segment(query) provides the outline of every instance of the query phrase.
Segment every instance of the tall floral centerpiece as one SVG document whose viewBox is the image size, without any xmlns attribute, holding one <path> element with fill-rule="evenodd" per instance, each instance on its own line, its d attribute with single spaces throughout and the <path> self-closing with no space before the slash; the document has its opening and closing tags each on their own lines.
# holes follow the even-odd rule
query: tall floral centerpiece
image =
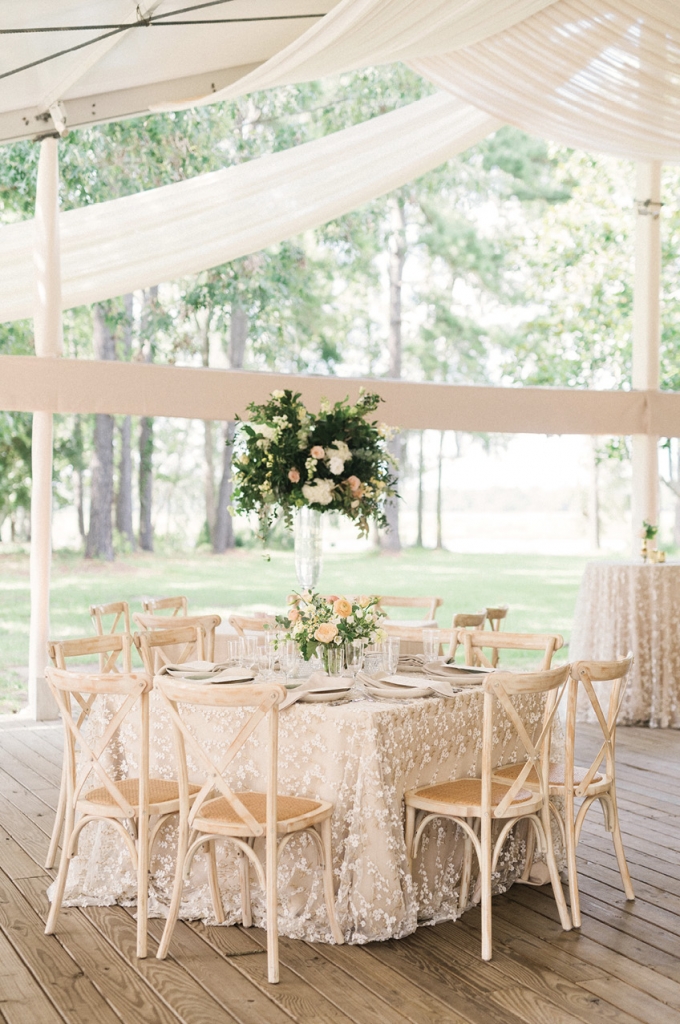
<svg viewBox="0 0 680 1024">
<path fill-rule="evenodd" d="M 232 502 L 235 512 L 257 513 L 263 534 L 280 515 L 290 529 L 295 525 L 296 569 L 300 586 L 309 591 L 317 584 L 321 563 L 321 513 L 333 511 L 341 513 L 356 523 L 360 536 L 367 536 L 371 520 L 386 528 L 385 501 L 396 495 L 393 460 L 385 448 L 390 429 L 366 417 L 383 401 L 378 394 L 361 393 L 353 405 L 348 399 L 332 404 L 323 399 L 318 414 L 309 413 L 298 394 L 288 390 L 275 390 L 265 404 L 251 403 L 248 407 L 249 419 L 240 423 L 236 434 L 233 467 L 234 488 Z"/>
<path fill-rule="evenodd" d="M 641 548 L 642 562 L 646 562 L 649 556 L 651 547 L 658 532 L 658 526 L 644 520 L 640 532 L 640 536 L 642 541 Z"/>
<path fill-rule="evenodd" d="M 314 657 L 320 647 L 325 668 L 327 668 L 327 652 L 334 647 L 340 647 L 355 640 L 364 640 L 368 643 L 376 643 L 385 639 L 386 634 L 380 625 L 383 615 L 379 607 L 379 598 L 374 596 L 351 599 L 343 597 L 324 597 L 317 593 L 305 591 L 292 596 L 287 615 L 277 616 L 276 622 L 284 631 L 283 639 L 296 641 L 304 660 Z"/>
</svg>

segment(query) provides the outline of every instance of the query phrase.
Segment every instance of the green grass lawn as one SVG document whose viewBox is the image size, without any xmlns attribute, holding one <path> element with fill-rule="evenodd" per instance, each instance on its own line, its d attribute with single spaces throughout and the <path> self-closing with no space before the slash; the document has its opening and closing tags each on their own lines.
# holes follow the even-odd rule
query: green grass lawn
<svg viewBox="0 0 680 1024">
<path fill-rule="evenodd" d="M 449 625 L 454 611 L 474 611 L 483 606 L 502 603 L 510 605 L 507 628 L 519 631 L 560 631 L 567 639 L 571 629 L 575 600 L 585 561 L 583 557 L 462 554 L 411 549 L 395 556 L 375 552 L 359 555 L 326 555 L 320 585 L 321 592 L 438 595 L 445 601 L 438 614 L 441 626 Z M 140 597 L 182 593 L 188 595 L 190 612 L 216 612 L 224 616 L 240 608 L 281 609 L 289 592 L 296 586 L 292 552 L 274 552 L 268 562 L 260 551 L 239 550 L 224 556 L 197 554 L 170 557 L 149 554 L 120 557 L 114 563 L 88 562 L 73 553 L 56 553 L 53 561 L 51 636 L 56 637 L 86 635 L 92 631 L 88 610 L 90 604 L 126 599 L 134 610 L 141 610 Z M 29 623 L 29 571 L 27 555 L 0 555 L 0 713 L 18 710 L 24 699 Z"/>
</svg>

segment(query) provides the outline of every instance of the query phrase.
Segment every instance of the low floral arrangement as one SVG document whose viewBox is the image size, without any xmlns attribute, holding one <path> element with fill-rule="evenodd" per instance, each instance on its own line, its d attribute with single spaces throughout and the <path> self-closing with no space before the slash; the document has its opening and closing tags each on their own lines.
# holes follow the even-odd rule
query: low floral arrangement
<svg viewBox="0 0 680 1024">
<path fill-rule="evenodd" d="M 305 591 L 291 596 L 291 605 L 287 613 L 276 617 L 277 625 L 286 630 L 281 640 L 291 640 L 297 643 L 303 658 L 307 660 L 314 656 L 320 646 L 325 650 L 361 639 L 369 643 L 380 643 L 387 635 L 380 625 L 383 615 L 378 606 L 379 596 L 360 597 L 351 600 L 344 597 L 325 597 L 315 592 Z"/>
<path fill-rule="evenodd" d="M 644 520 L 640 533 L 640 537 L 644 540 L 652 540 L 658 534 L 658 526 L 652 524 Z"/>
<path fill-rule="evenodd" d="M 331 405 L 323 399 L 318 415 L 311 414 L 302 403 L 300 394 L 287 390 L 274 390 L 266 403 L 248 405 L 249 421 L 240 423 L 235 440 L 232 507 L 240 513 L 257 512 L 263 529 L 270 527 L 277 515 L 282 513 L 287 526 L 291 527 L 293 510 L 306 506 L 322 511 L 338 511 L 356 522 L 361 536 L 366 536 L 371 519 L 384 528 L 387 524 L 384 509 L 386 500 L 396 495 L 396 479 L 393 473 L 394 461 L 385 448 L 390 428 L 365 419 L 382 401 L 379 395 L 361 392 L 355 405 L 346 400 Z"/>
</svg>

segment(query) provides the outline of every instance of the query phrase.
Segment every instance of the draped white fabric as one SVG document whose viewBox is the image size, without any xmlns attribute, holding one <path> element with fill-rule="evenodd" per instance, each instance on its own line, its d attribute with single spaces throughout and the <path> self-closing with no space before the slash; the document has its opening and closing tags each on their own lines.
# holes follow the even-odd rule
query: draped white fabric
<svg viewBox="0 0 680 1024">
<path fill-rule="evenodd" d="M 303 145 L 179 183 L 61 214 L 63 308 L 99 301 L 206 269 L 261 249 L 340 216 L 428 171 L 488 135 L 500 124 L 496 120 L 442 92 L 385 115 Z M 0 228 L 0 322 L 32 315 L 32 220 Z"/>
<path fill-rule="evenodd" d="M 507 29 L 546 7 L 556 0 L 342 0 L 325 17 L 257 69 L 226 88 L 204 99 L 209 103 L 280 85 L 314 80 L 329 75 L 359 68 L 445 53 L 471 44 Z"/>
<path fill-rule="evenodd" d="M 433 55 L 412 62 L 413 68 L 436 84 L 508 122 L 534 134 L 569 145 L 641 160 L 680 160 L 680 75 L 680 4 L 675 0 L 609 0 L 561 0 L 526 20 L 475 45 L 444 55 Z"/>
</svg>

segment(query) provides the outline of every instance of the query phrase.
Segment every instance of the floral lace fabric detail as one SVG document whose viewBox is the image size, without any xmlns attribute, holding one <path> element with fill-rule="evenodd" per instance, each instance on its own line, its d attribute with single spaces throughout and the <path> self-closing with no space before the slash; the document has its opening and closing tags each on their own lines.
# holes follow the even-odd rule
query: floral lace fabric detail
<svg viewBox="0 0 680 1024">
<path fill-rule="evenodd" d="M 347 942 L 358 943 L 401 937 L 413 932 L 419 924 L 455 919 L 466 909 L 458 896 L 463 850 L 463 834 L 452 822 L 436 820 L 427 827 L 411 878 L 404 843 L 403 796 L 406 790 L 455 778 L 478 776 L 481 765 L 482 693 L 469 690 L 447 700 L 432 698 L 407 701 L 355 701 L 337 706 L 296 704 L 279 716 L 279 793 L 322 798 L 334 802 L 332 829 L 337 914 Z M 69 905 L 135 904 L 137 882 L 123 841 L 110 825 L 94 823 L 82 830 L 78 854 L 72 862 L 65 897 Z M 316 850 L 310 837 L 302 835 L 291 840 L 282 854 L 279 872 L 279 930 L 282 935 L 314 941 L 331 941 Z M 174 878 L 177 826 L 173 817 L 161 830 L 151 853 L 150 914 L 165 917 Z M 218 761 L 248 714 L 247 710 L 196 708 L 191 711 L 206 750 Z M 176 778 L 172 726 L 158 693 L 151 694 L 151 775 L 161 778 Z M 251 737 L 226 775 L 234 789 L 264 789 L 267 759 L 266 732 L 260 727 Z M 215 924 L 208 886 L 205 855 L 199 852 L 184 890 L 180 917 Z M 239 878 L 235 852 L 228 842 L 217 843 L 219 877 L 227 924 L 241 921 Z M 504 891 L 519 874 L 523 861 L 526 824 L 518 824 L 506 842 L 494 880 L 495 891 Z M 138 773 L 138 734 L 134 714 L 122 725 L 111 759 L 120 778 Z M 515 731 L 499 709 L 496 715 L 494 760 L 497 765 L 523 759 Z M 539 733 L 543 702 L 538 697 L 515 698 L 522 718 Z M 264 897 L 251 871 L 253 922 L 265 926 Z M 100 733 L 111 715 L 111 705 L 103 705 L 90 717 L 89 730 Z M 202 780 L 189 756 L 190 776 Z M 261 840 L 254 847 L 263 856 Z"/>
<path fill-rule="evenodd" d="M 618 721 L 622 725 L 647 724 L 652 727 L 680 728 L 680 565 L 667 564 L 617 563 L 597 562 L 586 565 L 578 597 L 570 650 L 570 661 L 584 659 L 607 660 L 625 656 L 631 650 L 635 659 L 630 671 Z M 585 692 L 581 689 L 579 694 L 578 715 L 580 720 L 593 722 L 597 719 Z M 606 712 L 610 684 L 595 684 L 595 690 Z"/>
</svg>

